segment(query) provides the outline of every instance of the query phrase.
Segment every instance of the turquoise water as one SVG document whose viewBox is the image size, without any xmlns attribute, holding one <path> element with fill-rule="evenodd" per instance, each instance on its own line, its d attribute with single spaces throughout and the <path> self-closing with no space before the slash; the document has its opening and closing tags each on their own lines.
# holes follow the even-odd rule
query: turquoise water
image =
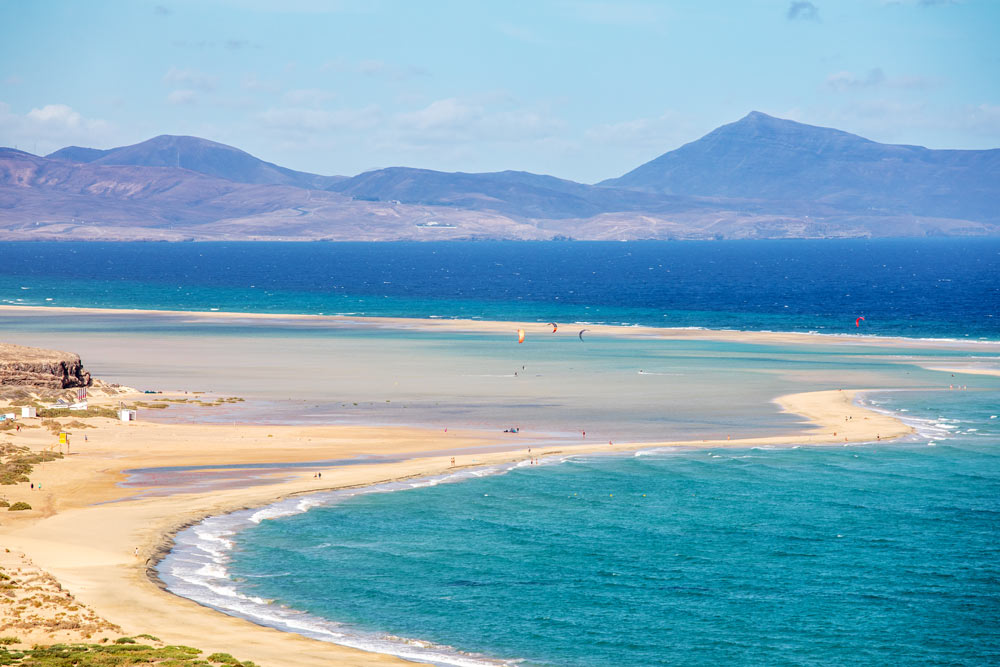
<svg viewBox="0 0 1000 667">
<path fill-rule="evenodd" d="M 1000 413 L 1000 381 L 997 377 L 941 373 L 920 366 L 997 368 L 996 344 L 883 346 L 856 335 L 1000 341 L 1000 241 L 993 239 L 739 243 L 213 244 L 0 244 L 0 304 L 496 319 L 538 321 L 523 346 L 504 336 L 381 330 L 327 321 L 212 320 L 192 315 L 147 317 L 122 311 L 71 315 L 0 311 L 4 340 L 77 351 L 96 376 L 146 388 L 206 389 L 248 398 L 234 413 L 201 411 L 195 419 L 271 423 L 400 423 L 496 430 L 518 423 L 524 437 L 576 442 L 581 429 L 601 440 L 760 435 L 799 429 L 799 418 L 779 412 L 770 399 L 787 392 L 843 387 L 877 387 L 865 400 L 912 421 L 920 434 L 903 442 L 825 448 L 646 451 L 634 456 L 576 458 L 304 497 L 211 519 L 182 532 L 158 571 L 173 592 L 265 625 L 445 666 L 519 662 L 526 665 L 909 664 L 989 665 L 1000 660 Z M 581 322 L 816 332 L 851 337 L 840 345 L 795 345 L 577 338 Z M 554 337 L 543 324 L 555 320 L 563 325 Z M 209 473 L 186 470 L 196 486 Z"/>
<path fill-rule="evenodd" d="M 581 457 L 541 466 L 522 466 L 479 477 L 460 476 L 343 495 L 288 501 L 271 508 L 218 518 L 179 538 L 180 547 L 160 568 L 178 592 L 277 627 L 442 664 L 480 664 L 489 659 L 533 665 L 778 664 L 988 664 L 1000 658 L 1000 423 L 1000 385 L 991 380 L 986 391 L 899 391 L 874 394 L 866 399 L 877 409 L 897 411 L 920 430 L 908 442 L 824 448 L 648 451 L 629 456 Z M 219 547 L 219 537 L 232 542 L 232 551 Z"/>
<path fill-rule="evenodd" d="M 22 243 L 0 242 L 0 304 L 257 312 L 494 319 L 766 330 L 1000 340 L 1000 283 L 1000 238 L 882 239 L 696 242 L 450 243 Z M 854 326 L 859 315 L 865 317 L 861 327 Z"/>
</svg>

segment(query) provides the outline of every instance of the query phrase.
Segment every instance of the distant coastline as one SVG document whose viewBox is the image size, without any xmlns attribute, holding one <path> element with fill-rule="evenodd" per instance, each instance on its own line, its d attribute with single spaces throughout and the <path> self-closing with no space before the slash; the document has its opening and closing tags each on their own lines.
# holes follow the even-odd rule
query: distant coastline
<svg viewBox="0 0 1000 667">
<path fill-rule="evenodd" d="M 301 173 L 259 159 L 235 147 L 197 137 L 161 135 L 137 144 L 102 150 L 70 146 L 44 156 L 0 147 L 0 165 L 14 175 L 14 184 L 0 183 L 0 191 L 18 203 L 0 210 L 0 240 L 161 241 L 243 241 L 618 240 L 811 239 L 950 236 L 1000 236 L 997 194 L 989 178 L 1000 165 L 1000 150 L 936 150 L 914 146 L 881 144 L 835 129 L 809 125 L 755 111 L 616 177 L 592 185 L 524 171 L 457 173 L 393 166 L 346 177 Z"/>
<path fill-rule="evenodd" d="M 410 318 L 369 316 L 184 310 L 171 310 L 53 306 L 26 306 L 0 304 L 0 313 L 52 313 L 105 315 L 122 314 L 167 317 L 195 316 L 214 321 L 246 319 L 276 322 L 289 321 L 325 323 L 332 327 L 345 328 L 362 325 L 390 329 L 438 330 L 469 333 L 506 334 L 519 328 L 533 328 L 542 333 L 551 332 L 543 318 L 535 321 L 462 319 L 457 317 Z M 623 338 L 653 337 L 666 340 L 710 340 L 757 343 L 785 343 L 802 344 L 811 341 L 834 341 L 848 345 L 903 346 L 931 346 L 946 349 L 980 349 L 984 346 L 1000 346 L 1000 340 L 966 340 L 955 338 L 915 338 L 866 334 L 849 334 L 814 332 L 740 330 L 699 327 L 655 327 L 631 324 L 621 325 L 574 322 L 573 325 L 586 327 L 590 335 Z"/>
<path fill-rule="evenodd" d="M 107 418 L 96 419 L 88 445 L 71 460 L 49 466 L 41 477 L 50 506 L 45 512 L 26 512 L 4 527 L 5 543 L 27 554 L 37 564 L 63 581 L 72 581 L 80 599 L 104 617 L 133 633 L 155 629 L 159 637 L 224 652 L 239 646 L 241 654 L 264 664 L 283 665 L 282 656 L 294 653 L 296 665 L 350 664 L 363 665 L 402 664 L 392 653 L 419 659 L 419 651 L 407 651 L 405 644 L 382 654 L 310 640 L 233 617 L 164 591 L 154 564 L 168 552 L 178 531 L 211 517 L 246 508 L 259 508 L 293 496 L 447 474 L 456 470 L 514 464 L 536 458 L 633 451 L 656 447 L 745 448 L 757 446 L 832 445 L 873 440 L 877 434 L 885 440 L 909 434 L 912 429 L 894 417 L 869 411 L 854 402 L 855 392 L 834 390 L 784 396 L 776 399 L 783 409 L 807 417 L 810 426 L 798 434 L 750 439 L 609 444 L 537 446 L 529 453 L 521 443 L 510 443 L 503 452 L 468 454 L 468 449 L 496 437 L 473 431 L 460 431 L 449 435 L 450 452 L 426 455 L 440 440 L 440 432 L 423 429 L 366 427 L 313 427 L 190 425 L 168 425 L 139 422 L 125 427 Z M 117 485 L 129 468 L 195 465 L 213 463 L 304 461 L 361 453 L 377 441 L 404 460 L 360 466 L 322 467 L 323 479 L 317 479 L 310 469 L 273 483 L 128 499 L 129 491 Z M 32 433 L 27 438 L 42 443 L 44 433 Z M 203 632 L 208 625 L 214 629 L 210 637 Z M 836 427 L 837 437 L 824 432 Z"/>
</svg>

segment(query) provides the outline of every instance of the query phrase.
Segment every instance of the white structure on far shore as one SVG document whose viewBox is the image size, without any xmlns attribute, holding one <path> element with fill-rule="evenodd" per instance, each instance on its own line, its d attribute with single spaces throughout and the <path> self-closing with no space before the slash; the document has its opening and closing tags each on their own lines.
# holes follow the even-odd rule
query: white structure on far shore
<svg viewBox="0 0 1000 667">
<path fill-rule="evenodd" d="M 37 416 L 37 412 L 36 407 L 32 406 L 21 406 L 21 418 L 34 418 Z"/>
<path fill-rule="evenodd" d="M 119 417 L 122 422 L 137 421 L 137 410 L 132 410 L 125 408 L 119 409 Z"/>
</svg>

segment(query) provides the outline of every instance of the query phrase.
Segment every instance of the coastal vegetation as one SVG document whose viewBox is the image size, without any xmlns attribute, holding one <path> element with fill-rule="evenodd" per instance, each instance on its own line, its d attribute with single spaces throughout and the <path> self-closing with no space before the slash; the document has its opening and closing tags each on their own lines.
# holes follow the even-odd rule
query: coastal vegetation
<svg viewBox="0 0 1000 667">
<path fill-rule="evenodd" d="M 202 650 L 187 646 L 167 645 L 154 635 L 116 636 L 123 631 L 120 627 L 104 620 L 78 601 L 50 575 L 6 550 L 8 561 L 17 565 L 0 568 L 0 665 L 21 665 L 25 667 L 107 667 L 123 665 L 160 665 L 164 667 L 233 665 L 239 667 L 256 667 L 253 662 L 239 660 L 227 653 L 213 653 L 205 657 Z M 71 633 L 71 638 L 49 644 L 36 644 L 37 638 L 31 636 L 42 629 L 51 637 L 56 633 Z"/>
<path fill-rule="evenodd" d="M 44 451 L 32 452 L 27 448 L 9 444 L 0 445 L 0 485 L 11 485 L 30 481 L 29 476 L 35 465 L 63 458 L 63 454 L 53 451 Z"/>
<path fill-rule="evenodd" d="M 70 410 L 68 407 L 64 408 L 39 408 L 36 415 L 41 418 L 56 418 L 65 417 L 88 418 L 94 417 L 117 418 L 116 410 L 112 407 L 106 406 L 91 406 L 83 410 Z"/>
<path fill-rule="evenodd" d="M 164 667 L 224 665 L 233 665 L 243 667 L 256 667 L 255 663 L 248 661 L 240 661 L 225 653 L 214 653 L 205 658 L 198 657 L 204 652 L 195 648 L 179 645 L 170 645 L 158 647 L 136 643 L 133 638 L 123 637 L 110 644 L 56 644 L 48 646 L 38 646 L 21 651 L 0 646 L 0 665 L 22 665 L 26 667 L 108 667 L 122 665 L 160 665 Z"/>
<path fill-rule="evenodd" d="M 238 397 L 220 397 L 213 400 L 206 401 L 199 398 L 194 399 L 182 398 L 158 398 L 151 402 L 145 401 L 138 401 L 133 405 L 137 408 L 152 409 L 166 409 L 172 404 L 182 404 L 197 405 L 203 407 L 214 407 L 227 404 L 243 403 L 245 399 Z"/>
</svg>

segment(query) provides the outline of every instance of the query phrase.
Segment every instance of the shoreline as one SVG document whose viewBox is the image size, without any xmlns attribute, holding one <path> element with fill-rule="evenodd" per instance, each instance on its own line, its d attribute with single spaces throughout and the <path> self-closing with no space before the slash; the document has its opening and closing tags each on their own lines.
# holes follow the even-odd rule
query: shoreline
<svg viewBox="0 0 1000 667">
<path fill-rule="evenodd" d="M 502 451 L 457 454 L 454 468 L 441 443 L 444 434 L 436 430 L 398 427 L 332 427 L 181 425 L 141 423 L 124 425 L 97 419 L 103 423 L 89 433 L 92 442 L 110 438 L 102 450 L 72 455 L 38 469 L 49 495 L 73 493 L 73 502 L 51 501 L 39 511 L 4 522 L 5 542 L 26 553 L 106 619 L 130 631 L 155 633 L 173 643 L 191 644 L 209 651 L 236 652 L 263 665 L 288 665 L 286 656 L 294 652 L 299 665 L 344 664 L 411 664 L 398 657 L 361 651 L 276 630 L 222 613 L 164 590 L 150 577 L 160 557 L 168 553 L 178 532 L 207 518 L 243 509 L 258 508 L 295 496 L 388 482 L 527 460 L 526 440 L 497 439 L 496 435 L 464 430 L 447 436 L 455 451 L 485 443 L 507 445 Z M 702 448 L 805 445 L 828 446 L 895 438 L 914 432 L 900 420 L 854 404 L 857 390 L 831 390 L 785 395 L 774 400 L 782 409 L 805 417 L 802 430 L 790 435 L 724 440 L 646 442 L 610 445 L 557 442 L 541 447 L 535 437 L 531 442 L 534 457 L 619 453 L 661 447 Z M 123 502 L 96 504 L 131 492 L 117 485 L 125 470 L 141 467 L 235 463 L 332 460 L 363 453 L 375 442 L 391 443 L 390 453 L 404 457 L 394 462 L 324 468 L 322 481 L 292 470 L 284 481 L 238 488 L 131 499 Z M 214 636 L 205 638 L 201 630 L 211 623 Z M 140 558 L 132 557 L 132 545 L 138 546 Z M 206 453 L 204 447 L 210 441 L 214 450 Z M 100 479 L 85 480 L 91 473 Z"/>
<path fill-rule="evenodd" d="M 256 509 L 255 515 L 294 499 L 353 490 L 365 493 L 384 485 L 411 481 L 443 480 L 439 483 L 463 483 L 479 476 L 448 482 L 442 479 L 457 471 L 493 469 L 489 474 L 502 474 L 521 465 L 530 458 L 514 458 L 505 462 L 468 465 L 428 474 L 420 473 L 369 484 L 353 485 L 277 496 L 263 505 L 256 504 L 235 508 L 223 514 L 207 516 L 178 527 L 163 539 L 152 562 L 146 568 L 147 576 L 166 593 L 192 600 L 208 608 L 244 619 L 260 626 L 298 634 L 325 642 L 332 641 L 315 636 L 323 633 L 323 629 L 294 629 L 277 613 L 269 623 L 264 614 L 259 615 L 230 608 L 224 611 L 197 597 L 173 592 L 162 578 L 158 568 L 178 547 L 176 540 L 181 533 L 214 519 L 223 519 Z M 864 443 L 869 440 L 846 439 L 844 443 L 825 438 L 818 442 L 806 442 L 816 436 L 803 432 L 788 436 L 768 436 L 736 440 L 670 441 L 657 443 L 641 442 L 615 445 L 611 451 L 602 446 L 575 446 L 540 452 L 535 458 L 540 464 L 543 460 L 558 458 L 557 464 L 579 456 L 602 457 L 616 457 L 629 453 L 667 448 L 689 451 L 722 448 L 736 450 L 764 445 L 791 446 L 797 441 L 800 445 L 820 447 Z M 878 423 L 884 425 L 889 421 L 897 422 L 884 440 L 890 442 L 913 434 L 917 431 L 895 416 L 860 405 L 856 401 L 864 394 L 879 390 L 836 390 L 827 392 L 808 392 L 780 396 L 773 401 L 784 409 L 802 415 L 813 414 L 813 428 L 836 427 L 831 421 L 820 421 L 826 410 L 813 405 L 814 394 L 826 394 L 832 398 L 830 405 L 836 405 L 834 394 L 842 394 L 845 403 L 868 413 L 863 419 L 871 422 L 871 414 L 883 417 Z M 389 640 L 368 637 L 362 632 L 353 634 L 346 634 L 358 644 L 366 641 L 387 643 L 398 648 L 400 652 L 389 652 L 404 659 L 415 657 L 411 648 L 413 642 L 427 643 L 420 648 L 437 653 L 452 647 L 440 647 L 420 638 L 393 638 Z M 462 665 L 505 665 L 518 658 L 491 658 L 457 653 Z M 280 518 L 306 512 L 313 508 L 338 503 L 339 499 L 329 498 L 308 507 L 289 510 L 265 519 Z M 338 622 L 305 613 L 304 620 L 296 619 L 297 623 L 325 624 L 338 625 Z M 244 526 L 216 535 L 226 539 L 252 526 Z M 405 491 L 405 487 L 389 491 Z"/>
<path fill-rule="evenodd" d="M 547 324 L 541 321 L 468 319 L 439 317 L 431 318 L 351 315 L 329 315 L 294 313 L 264 313 L 225 311 L 199 311 L 58 306 L 36 306 L 1 304 L 0 313 L 7 312 L 101 315 L 139 315 L 155 317 L 196 317 L 211 320 L 237 319 L 242 320 L 314 322 L 343 327 L 362 325 L 388 329 L 496 334 L 514 334 L 519 327 L 525 329 L 529 336 L 541 334 L 552 335 Z M 688 327 L 658 327 L 650 325 L 571 322 L 575 330 L 566 332 L 567 336 L 576 335 L 575 327 L 584 327 L 595 337 L 601 335 L 619 338 L 652 337 L 665 340 L 704 340 L 747 343 L 826 344 L 836 342 L 847 345 L 860 345 L 910 347 L 918 346 L 945 349 L 980 349 L 984 346 L 1000 346 L 1000 339 L 919 338 L 865 334 L 723 329 Z"/>
</svg>

